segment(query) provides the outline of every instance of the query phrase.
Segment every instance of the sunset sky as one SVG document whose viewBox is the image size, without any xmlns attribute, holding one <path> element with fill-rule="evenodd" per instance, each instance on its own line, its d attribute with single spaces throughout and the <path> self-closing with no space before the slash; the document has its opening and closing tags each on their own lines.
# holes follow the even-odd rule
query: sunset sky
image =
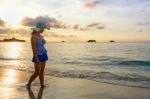
<svg viewBox="0 0 150 99">
<path fill-rule="evenodd" d="M 110 40 L 115 40 L 120 42 L 141 41 L 150 41 L 150 0 L 0 0 L 0 39 L 13 36 L 14 37 L 21 37 L 28 40 L 32 31 L 30 28 L 35 26 L 36 22 L 41 21 L 45 22 L 47 24 L 52 26 L 50 31 L 46 30 L 44 34 L 47 40 L 51 42 L 60 42 L 61 40 L 70 41 L 86 41 L 90 39 L 94 39 L 100 42 L 106 42 Z"/>
</svg>

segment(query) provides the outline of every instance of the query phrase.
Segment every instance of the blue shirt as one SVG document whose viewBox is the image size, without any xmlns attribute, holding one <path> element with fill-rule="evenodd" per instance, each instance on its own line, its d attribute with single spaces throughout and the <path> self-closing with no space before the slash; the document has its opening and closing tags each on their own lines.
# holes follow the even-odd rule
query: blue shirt
<svg viewBox="0 0 150 99">
<path fill-rule="evenodd" d="M 45 47 L 44 46 L 46 42 L 42 37 L 38 37 L 37 40 L 37 44 L 36 42 L 37 46 L 38 55 L 43 55 L 41 54 L 47 53 L 47 51 Z"/>
</svg>

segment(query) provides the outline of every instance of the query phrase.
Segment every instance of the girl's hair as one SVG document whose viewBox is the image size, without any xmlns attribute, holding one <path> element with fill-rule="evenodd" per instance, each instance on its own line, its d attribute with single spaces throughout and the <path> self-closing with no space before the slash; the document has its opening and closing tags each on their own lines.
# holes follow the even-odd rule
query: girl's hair
<svg viewBox="0 0 150 99">
<path fill-rule="evenodd" d="M 34 29 L 31 34 L 32 35 L 34 35 L 36 32 Z"/>
</svg>

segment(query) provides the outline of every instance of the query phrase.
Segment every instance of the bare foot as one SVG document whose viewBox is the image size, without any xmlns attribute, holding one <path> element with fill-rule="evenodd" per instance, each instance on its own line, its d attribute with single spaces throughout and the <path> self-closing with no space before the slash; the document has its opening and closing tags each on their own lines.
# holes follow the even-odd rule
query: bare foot
<svg viewBox="0 0 150 99">
<path fill-rule="evenodd" d="M 41 85 L 41 88 L 47 87 L 49 85 Z"/>
</svg>

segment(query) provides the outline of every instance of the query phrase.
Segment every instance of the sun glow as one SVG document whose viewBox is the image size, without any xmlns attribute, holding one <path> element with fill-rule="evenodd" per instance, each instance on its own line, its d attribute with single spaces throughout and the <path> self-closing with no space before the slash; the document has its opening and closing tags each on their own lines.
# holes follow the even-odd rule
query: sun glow
<svg viewBox="0 0 150 99">
<path fill-rule="evenodd" d="M 13 22 L 10 22 L 10 27 L 15 28 L 19 28 L 20 27 L 19 23 L 15 22 L 11 21 Z"/>
</svg>

